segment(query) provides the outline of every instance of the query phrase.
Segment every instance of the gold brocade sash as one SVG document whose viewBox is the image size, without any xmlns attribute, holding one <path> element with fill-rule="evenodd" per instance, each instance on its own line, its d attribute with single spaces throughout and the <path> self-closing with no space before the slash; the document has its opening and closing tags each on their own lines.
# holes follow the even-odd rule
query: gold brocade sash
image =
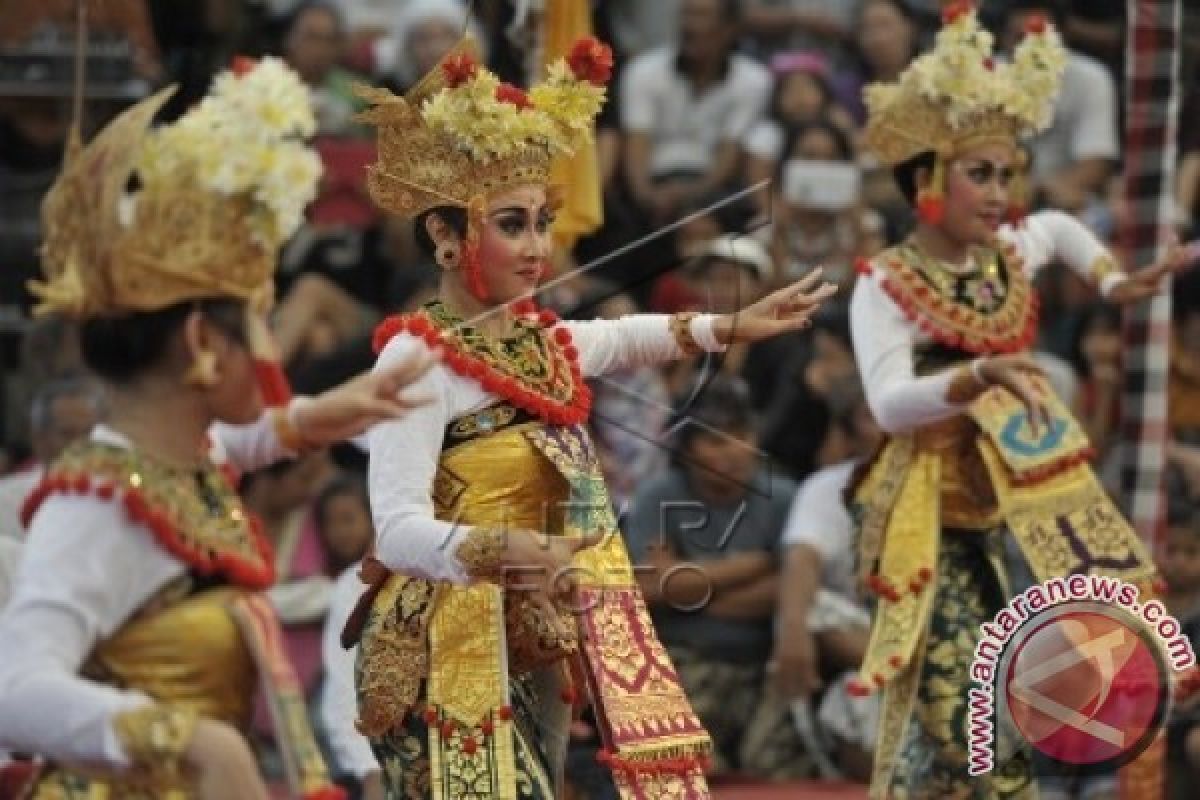
<svg viewBox="0 0 1200 800">
<path fill-rule="evenodd" d="M 1051 413 L 1048 427 L 1035 439 L 1027 427 L 1025 409 L 1014 396 L 996 389 L 980 397 L 969 409 L 970 421 L 956 419 L 950 428 L 943 422 L 915 434 L 890 438 L 854 491 L 853 505 L 859 518 L 860 576 L 879 596 L 867 650 L 858 678 L 864 686 L 887 690 L 876 755 L 877 764 L 889 765 L 895 757 L 916 690 L 920 648 L 934 601 L 942 526 L 959 527 L 944 516 L 948 487 L 964 484 L 963 474 L 975 471 L 975 460 L 981 461 L 998 514 L 985 511 L 979 521 L 1003 523 L 1012 532 L 1037 581 L 1074 573 L 1101 573 L 1139 585 L 1147 593 L 1156 574 L 1151 557 L 1084 462 L 1090 452 L 1085 435 L 1047 387 L 1042 387 Z M 947 429 L 971 441 L 968 449 L 946 440 Z M 986 525 L 967 525 L 967 529 L 986 530 Z"/>
</svg>

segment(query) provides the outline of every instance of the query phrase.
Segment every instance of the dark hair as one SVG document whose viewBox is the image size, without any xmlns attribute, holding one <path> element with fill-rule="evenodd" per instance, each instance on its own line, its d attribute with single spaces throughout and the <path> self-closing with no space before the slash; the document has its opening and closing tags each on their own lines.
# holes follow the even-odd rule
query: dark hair
<svg viewBox="0 0 1200 800">
<path fill-rule="evenodd" d="M 365 482 L 359 475 L 343 472 L 334 477 L 320 492 L 314 502 L 314 514 L 318 529 L 322 532 L 325 526 L 328 507 L 332 500 L 341 496 L 351 494 L 358 496 L 369 509 L 369 496 Z"/>
<path fill-rule="evenodd" d="M 821 331 L 826 333 L 839 341 L 848 351 L 853 352 L 853 341 L 848 310 L 834 306 L 829 306 L 820 310 L 812 319 L 814 331 Z"/>
<path fill-rule="evenodd" d="M 851 437 L 857 437 L 861 434 L 858 429 L 859 413 L 866 402 L 865 394 L 859 379 L 855 376 L 835 381 L 830 387 L 825 399 L 830 418 L 830 425 L 836 427 Z"/>
<path fill-rule="evenodd" d="M 743 16 L 741 0 L 721 0 L 720 4 L 722 16 L 724 20 L 734 26 L 738 25 L 742 22 Z"/>
<path fill-rule="evenodd" d="M 465 238 L 467 229 L 467 213 L 465 209 L 453 206 L 439 206 L 427 210 L 418 215 L 414 220 L 414 238 L 419 248 L 430 258 L 434 258 L 436 254 L 436 245 L 428 231 L 427 221 L 431 215 L 436 215 L 462 238 Z"/>
<path fill-rule="evenodd" d="M 853 142 L 844 130 L 827 118 L 820 118 L 788 128 L 785 132 L 784 143 L 777 171 L 781 173 L 784 164 L 792 158 L 792 153 L 797 143 L 808 134 L 817 131 L 826 133 L 833 139 L 838 156 L 842 161 L 853 161 L 855 157 Z"/>
<path fill-rule="evenodd" d="M 1006 19 L 1016 14 L 1033 11 L 1041 11 L 1047 13 L 1055 26 L 1061 32 L 1065 32 L 1068 15 L 1066 4 L 1061 0 L 1008 0 L 1006 7 Z"/>
<path fill-rule="evenodd" d="M 344 34 L 346 30 L 345 18 L 342 11 L 334 3 L 323 0 L 305 0 L 293 9 L 287 17 L 284 32 L 284 37 L 290 36 L 293 30 L 301 18 L 311 11 L 320 11 L 326 13 L 333 19 L 339 34 Z"/>
<path fill-rule="evenodd" d="M 756 422 L 750 387 L 741 377 L 718 374 L 706 382 L 699 382 L 675 407 L 671 427 L 677 430 L 675 443 L 678 451 L 685 451 L 698 433 L 741 431 L 754 429 Z"/>
<path fill-rule="evenodd" d="M 1120 332 L 1122 324 L 1122 313 L 1119 307 L 1103 303 L 1094 303 L 1084 308 L 1075 322 L 1067 355 L 1067 360 L 1081 378 L 1090 378 L 1088 362 L 1083 352 L 1083 342 L 1090 329 L 1098 325 L 1103 328 Z"/>
<path fill-rule="evenodd" d="M 80 335 L 81 350 L 85 364 L 100 377 L 114 383 L 125 383 L 154 367 L 163 359 L 173 336 L 191 312 L 200 311 L 213 326 L 239 343 L 246 343 L 244 304 L 240 301 L 226 298 L 216 299 L 209 298 L 178 303 L 157 311 L 133 313 L 121 316 L 90 319 L 83 323 Z"/>
<path fill-rule="evenodd" d="M 936 155 L 934 151 L 925 151 L 893 167 L 892 171 L 894 179 L 903 195 L 910 206 L 915 207 L 918 190 L 916 172 L 921 169 L 932 171 L 936 162 Z"/>
</svg>

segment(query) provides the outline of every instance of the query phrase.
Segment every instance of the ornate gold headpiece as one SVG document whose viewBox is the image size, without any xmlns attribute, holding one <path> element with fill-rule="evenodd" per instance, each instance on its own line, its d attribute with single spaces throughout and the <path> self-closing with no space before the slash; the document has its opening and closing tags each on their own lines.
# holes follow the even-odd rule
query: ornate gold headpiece
<svg viewBox="0 0 1200 800">
<path fill-rule="evenodd" d="M 151 120 L 175 89 L 166 89 L 123 112 L 85 148 L 69 152 L 63 169 L 42 206 L 46 237 L 41 259 L 46 282 L 31 282 L 31 290 L 41 299 L 37 312 L 60 312 L 82 318 L 161 309 L 188 299 L 217 296 L 256 301 L 269 293 L 278 248 L 299 226 L 305 206 L 314 198 L 321 167 L 318 158 L 299 138 L 312 135 L 316 127 L 307 88 L 279 59 L 267 58 L 256 64 L 243 60 L 217 77 L 210 95 L 175 123 L 151 131 Z"/>
<path fill-rule="evenodd" d="M 864 92 L 869 115 L 864 137 L 865 144 L 883 163 L 894 166 L 922 153 L 934 150 L 945 160 L 969 143 L 993 140 L 1015 142 L 1021 136 L 1040 131 L 1050 123 L 1066 60 L 1066 52 L 1054 27 L 1041 16 L 1031 18 L 1025 38 L 1017 48 L 1011 63 L 998 63 L 992 58 L 993 36 L 980 26 L 974 4 L 962 0 L 949 4 L 943 13 L 943 25 L 933 50 L 917 58 L 893 84 L 871 84 Z"/>
<path fill-rule="evenodd" d="M 359 117 L 378 128 L 378 160 L 368 171 L 368 188 L 375 202 L 385 210 L 411 217 L 437 206 L 471 207 L 475 200 L 518 185 L 548 183 L 552 161 L 559 155 L 568 155 L 590 139 L 593 121 L 603 104 L 612 65 L 611 50 L 591 36 L 578 41 L 567 57 L 549 66 L 545 80 L 526 92 L 502 81 L 478 64 L 475 43 L 466 36 L 434 69 L 401 98 L 383 89 L 360 87 L 358 91 L 372 106 Z"/>
</svg>

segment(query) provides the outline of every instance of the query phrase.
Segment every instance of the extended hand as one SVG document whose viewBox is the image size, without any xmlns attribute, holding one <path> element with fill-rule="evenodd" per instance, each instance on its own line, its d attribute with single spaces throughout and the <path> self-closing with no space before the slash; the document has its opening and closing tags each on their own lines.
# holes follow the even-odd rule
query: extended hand
<svg viewBox="0 0 1200 800">
<path fill-rule="evenodd" d="M 1039 435 L 1043 425 L 1049 425 L 1050 414 L 1047 407 L 1031 380 L 1031 377 L 1044 377 L 1044 372 L 1032 356 L 1024 354 L 991 356 L 983 360 L 979 369 L 980 376 L 990 385 L 1003 387 L 1016 396 L 1025 407 L 1031 430 L 1035 435 Z"/>
<path fill-rule="evenodd" d="M 360 375 L 301 404 L 294 411 L 294 423 L 304 439 L 313 446 L 326 446 L 356 436 L 377 423 L 403 415 L 406 411 L 431 401 L 425 394 L 402 391 L 422 377 L 432 365 L 434 359 L 423 349 L 415 349 L 412 356 L 406 360 L 378 371 Z"/>
<path fill-rule="evenodd" d="M 1164 256 L 1153 264 L 1127 273 L 1124 279 L 1113 287 L 1106 298 L 1111 302 L 1119 304 L 1127 304 L 1141 301 L 1154 296 L 1160 292 L 1164 278 L 1171 274 L 1180 272 L 1189 265 L 1192 259 L 1189 250 L 1175 240 L 1170 243 Z"/>
<path fill-rule="evenodd" d="M 714 330 L 717 339 L 723 344 L 755 342 L 807 327 L 822 302 L 836 294 L 836 285 L 819 281 L 823 270 L 819 267 L 812 270 L 802 279 L 770 294 L 748 307 L 730 315 L 723 315 L 716 320 Z"/>
</svg>

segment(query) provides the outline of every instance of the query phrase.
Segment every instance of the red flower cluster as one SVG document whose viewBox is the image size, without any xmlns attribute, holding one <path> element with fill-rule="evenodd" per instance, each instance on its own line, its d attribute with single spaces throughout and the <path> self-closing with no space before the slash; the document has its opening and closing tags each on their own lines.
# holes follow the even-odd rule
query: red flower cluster
<svg viewBox="0 0 1200 800">
<path fill-rule="evenodd" d="M 995 67 L 995 62 L 993 58 L 989 57 L 983 60 L 983 66 L 989 71 L 994 71 Z"/>
<path fill-rule="evenodd" d="M 575 42 L 566 58 L 568 66 L 578 80 L 586 81 L 598 86 L 604 86 L 611 77 L 613 65 L 613 56 L 611 48 L 594 37 L 588 36 L 580 39 Z"/>
<path fill-rule="evenodd" d="M 473 78 L 478 70 L 478 64 L 470 54 L 463 52 L 447 58 L 442 64 L 442 70 L 447 86 L 454 88 L 459 86 Z"/>
<path fill-rule="evenodd" d="M 230 69 L 237 77 L 241 77 L 254 69 L 257 64 L 257 60 L 241 55 L 235 55 L 231 62 Z"/>
<path fill-rule="evenodd" d="M 1030 15 L 1025 21 L 1024 29 L 1027 34 L 1041 34 L 1045 32 L 1049 26 L 1048 20 L 1045 14 L 1038 12 Z"/>
<path fill-rule="evenodd" d="M 953 23 L 962 16 L 971 12 L 974 10 L 974 3 L 969 0 L 956 0 L 944 8 L 942 14 L 942 19 L 944 24 L 948 25 Z"/>
<path fill-rule="evenodd" d="M 508 83 L 502 83 L 497 86 L 495 93 L 496 100 L 512 104 L 523 110 L 533 106 L 527 94 L 519 88 Z"/>
</svg>

